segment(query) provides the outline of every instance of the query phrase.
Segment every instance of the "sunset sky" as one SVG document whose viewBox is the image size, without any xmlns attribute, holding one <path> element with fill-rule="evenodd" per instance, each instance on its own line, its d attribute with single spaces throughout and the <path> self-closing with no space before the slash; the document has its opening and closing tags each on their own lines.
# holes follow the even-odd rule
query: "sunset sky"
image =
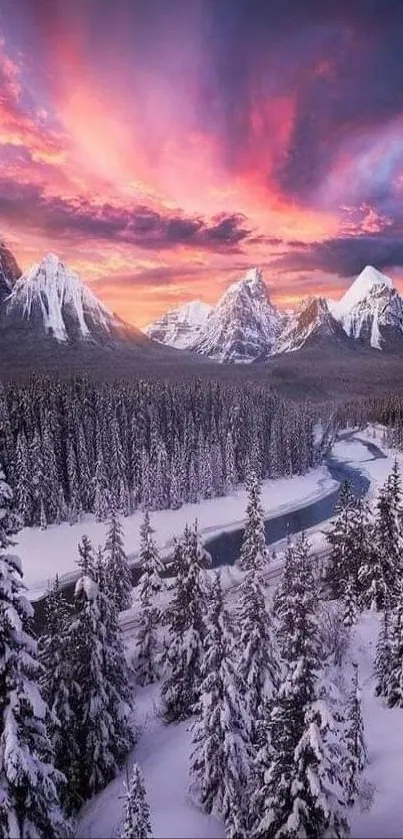
<svg viewBox="0 0 403 839">
<path fill-rule="evenodd" d="M 197 297 L 214 303 L 230 283 L 252 265 L 262 266 L 273 300 L 288 307 L 310 292 L 337 297 L 367 262 L 390 274 L 403 289 L 403 0 L 111 0 L 0 0 L 0 233 L 25 269 L 51 250 L 77 269 L 96 294 L 121 316 L 141 327 L 165 309 Z"/>
</svg>

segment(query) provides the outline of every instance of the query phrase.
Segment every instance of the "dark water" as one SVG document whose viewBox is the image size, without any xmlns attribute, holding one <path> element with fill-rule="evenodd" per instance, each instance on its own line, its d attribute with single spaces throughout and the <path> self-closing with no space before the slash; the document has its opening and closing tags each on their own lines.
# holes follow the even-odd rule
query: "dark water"
<svg viewBox="0 0 403 839">
<path fill-rule="evenodd" d="M 294 511 L 288 512 L 267 520 L 265 524 L 265 531 L 267 544 L 272 544 L 284 538 L 289 534 L 294 534 L 310 528 L 325 521 L 333 515 L 338 496 L 338 488 L 326 497 Z M 223 532 L 209 540 L 204 542 L 205 547 L 212 556 L 212 567 L 234 564 L 240 552 L 243 532 L 243 528 L 229 532 Z M 345 480 L 349 480 L 355 497 L 361 497 L 365 495 L 369 487 L 369 480 L 356 468 L 351 467 L 348 463 L 340 461 L 330 455 L 324 461 L 332 477 L 340 483 Z M 34 626 L 37 633 L 43 632 L 45 597 L 32 604 L 34 608 Z M 368 460 L 384 458 L 384 454 L 376 445 L 354 437 L 367 447 L 369 455 Z M 75 581 L 63 586 L 64 593 L 68 601 L 72 603 L 75 586 Z M 141 571 L 137 568 L 132 568 L 133 585 L 137 584 Z M 168 566 L 163 576 L 168 577 L 172 576 L 172 572 Z M 353 437 L 352 433 L 342 435 L 345 440 Z"/>
<path fill-rule="evenodd" d="M 266 520 L 265 525 L 266 540 L 267 544 L 272 544 L 290 535 L 306 530 L 325 521 L 333 515 L 338 497 L 337 489 L 327 496 L 306 506 L 270 519 Z M 234 531 L 224 532 L 204 543 L 205 547 L 212 556 L 212 566 L 216 567 L 233 564 L 239 555 L 243 533 L 243 528 Z M 340 483 L 345 480 L 349 480 L 355 497 L 362 497 L 367 493 L 369 486 L 369 480 L 358 469 L 354 468 L 330 455 L 324 461 L 332 477 Z M 369 454 L 368 461 L 385 457 L 384 453 L 374 444 L 359 440 L 368 450 Z M 343 435 L 346 440 L 352 435 Z"/>
</svg>

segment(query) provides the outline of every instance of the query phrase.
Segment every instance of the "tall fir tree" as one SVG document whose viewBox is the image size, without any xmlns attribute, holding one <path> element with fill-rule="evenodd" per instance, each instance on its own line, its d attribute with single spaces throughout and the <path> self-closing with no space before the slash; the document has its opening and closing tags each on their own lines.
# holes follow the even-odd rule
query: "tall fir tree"
<svg viewBox="0 0 403 839">
<path fill-rule="evenodd" d="M 115 775 L 134 742 L 134 731 L 129 717 L 130 709 L 127 704 L 126 680 L 123 675 L 125 694 L 120 696 L 120 661 L 116 661 L 116 650 L 112 645 L 111 620 L 116 620 L 116 612 L 107 595 L 100 591 L 99 585 L 88 577 L 81 577 L 76 584 L 75 595 L 75 614 L 69 628 L 69 646 L 72 651 L 71 668 L 71 679 L 76 691 L 73 709 L 75 716 L 72 734 L 81 745 L 76 765 L 71 767 L 71 783 L 75 785 L 75 791 L 84 801 L 103 788 Z"/>
<path fill-rule="evenodd" d="M 319 687 L 318 676 L 320 665 L 318 642 L 318 626 L 316 614 L 318 598 L 310 560 L 308 544 L 303 534 L 297 541 L 288 571 L 290 582 L 288 607 L 280 611 L 279 622 L 286 620 L 286 627 L 292 615 L 292 631 L 283 644 L 283 677 L 272 707 L 268 711 L 265 741 L 261 741 L 255 767 L 255 792 L 253 796 L 253 806 L 256 816 L 253 833 L 258 839 L 307 836 L 317 839 L 323 836 L 340 837 L 346 834 L 347 824 L 340 804 L 343 800 L 341 759 L 335 748 L 339 731 Z"/>
<path fill-rule="evenodd" d="M 385 609 L 383 613 L 382 619 L 377 642 L 374 666 L 375 686 L 375 692 L 377 696 L 386 696 L 387 692 L 388 681 L 390 676 L 392 663 L 392 615 L 389 609 Z"/>
<path fill-rule="evenodd" d="M 55 769 L 53 749 L 45 727 L 50 712 L 40 693 L 38 685 L 42 669 L 37 658 L 37 645 L 30 633 L 30 620 L 33 614 L 32 608 L 23 595 L 21 562 L 8 551 L 13 543 L 10 537 L 18 531 L 18 520 L 11 512 L 12 492 L 0 471 L 0 723 L 0 835 L 17 839 L 44 839 L 49 836 L 64 837 L 68 834 L 68 828 L 62 813 L 59 795 L 65 781 L 64 776 Z"/>
<path fill-rule="evenodd" d="M 344 738 L 346 747 L 346 764 L 345 768 L 346 776 L 345 780 L 348 806 L 352 806 L 359 796 L 360 786 L 360 777 L 367 762 L 367 749 L 364 734 L 364 729 L 361 700 L 361 689 L 359 683 L 358 666 L 355 664 L 351 692 L 349 697 L 346 718 L 346 729 Z"/>
<path fill-rule="evenodd" d="M 238 665 L 239 671 L 245 690 L 245 700 L 248 711 L 248 718 L 250 722 L 250 735 L 252 743 L 256 746 L 257 740 L 256 724 L 262 703 L 272 698 L 277 689 L 280 675 L 279 660 L 279 655 L 276 642 L 274 626 L 265 601 L 265 595 L 260 572 L 257 568 L 252 568 L 245 574 L 240 587 L 240 606 L 238 614 L 240 628 L 239 637 L 236 645 L 239 652 Z"/>
<path fill-rule="evenodd" d="M 208 813 L 212 813 L 223 820 L 227 837 L 245 837 L 248 820 L 247 813 L 246 792 L 250 766 L 247 715 L 242 699 L 244 692 L 240 687 L 241 682 L 236 660 L 231 654 L 233 644 L 227 634 L 223 611 L 223 597 L 219 573 L 215 575 L 209 597 L 206 634 L 202 667 L 202 682 L 199 701 L 196 710 L 196 719 L 192 727 L 193 735 L 193 749 L 190 761 L 191 793 L 196 803 Z"/>
<path fill-rule="evenodd" d="M 69 815 L 80 805 L 81 799 L 76 794 L 74 785 L 71 781 L 71 768 L 77 765 L 80 746 L 74 735 L 74 716 L 73 707 L 76 695 L 76 686 L 72 683 L 71 658 L 72 651 L 69 646 L 69 624 L 72 618 L 72 608 L 67 602 L 57 576 L 47 597 L 45 614 L 46 626 L 39 643 L 40 660 L 42 667 L 40 682 L 41 690 L 50 710 L 47 726 L 53 745 L 56 766 L 65 776 L 68 782 L 62 789 L 62 802 Z"/>
<path fill-rule="evenodd" d="M 136 589 L 136 594 L 139 605 L 140 623 L 136 647 L 134 664 L 139 684 L 144 685 L 152 683 L 158 678 L 160 670 L 160 658 L 158 654 L 158 645 L 157 632 L 160 621 L 160 612 L 155 603 L 155 596 L 162 588 L 162 580 L 160 575 L 163 570 L 163 565 L 160 559 L 157 547 L 153 539 L 153 531 L 150 524 L 149 514 L 146 510 L 141 528 L 140 559 L 140 565 L 142 572 L 139 583 Z"/>
<path fill-rule="evenodd" d="M 247 482 L 248 498 L 246 513 L 246 522 L 243 534 L 241 549 L 238 561 L 239 567 L 245 570 L 258 567 L 266 563 L 267 557 L 266 543 L 265 538 L 264 515 L 260 497 L 260 487 L 256 472 L 250 472 Z"/>
<path fill-rule="evenodd" d="M 82 575 L 90 577 L 94 579 L 95 575 L 95 561 L 92 544 L 88 536 L 84 534 L 78 547 L 79 557 L 77 564 L 79 567 Z"/>
<path fill-rule="evenodd" d="M 166 621 L 168 628 L 168 636 L 165 665 L 166 675 L 161 689 L 162 713 L 167 721 L 179 721 L 188 718 L 193 712 L 200 695 L 201 677 L 201 665 L 205 632 L 206 586 L 204 569 L 206 560 L 205 552 L 201 549 L 196 524 L 192 529 L 186 526 L 182 543 L 176 548 L 176 560 L 178 569 L 172 601 L 166 615 Z"/>
<path fill-rule="evenodd" d="M 149 839 L 152 834 L 150 816 L 150 809 L 147 800 L 144 779 L 139 767 L 136 763 L 133 768 L 126 800 L 124 811 L 124 820 L 121 835 L 121 839 Z"/>
<path fill-rule="evenodd" d="M 118 612 L 131 607 L 132 603 L 132 581 L 131 572 L 124 548 L 123 533 L 123 529 L 114 510 L 111 515 L 104 551 L 105 559 L 105 571 L 109 592 L 114 601 Z"/>
<path fill-rule="evenodd" d="M 145 511 L 142 524 L 140 528 L 140 540 L 139 563 L 142 573 L 140 580 L 140 591 L 145 592 L 146 587 L 149 591 L 150 596 L 160 591 L 163 586 L 161 575 L 164 570 L 164 565 L 160 558 L 158 549 L 153 536 L 155 532 L 151 526 L 149 512 Z"/>
</svg>

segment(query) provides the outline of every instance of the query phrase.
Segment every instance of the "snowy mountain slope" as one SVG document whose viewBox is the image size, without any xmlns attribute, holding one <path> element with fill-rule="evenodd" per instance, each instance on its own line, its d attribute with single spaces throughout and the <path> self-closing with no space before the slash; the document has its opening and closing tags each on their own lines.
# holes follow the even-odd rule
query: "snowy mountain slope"
<svg viewBox="0 0 403 839">
<path fill-rule="evenodd" d="M 274 347 L 274 352 L 278 354 L 296 351 L 321 340 L 327 343 L 334 339 L 347 343 L 347 337 L 341 325 L 332 315 L 326 300 L 322 298 L 310 297 L 302 302 L 281 333 Z"/>
<path fill-rule="evenodd" d="M 97 342 L 124 334 L 125 329 L 130 330 L 97 299 L 81 280 L 77 274 L 63 263 L 53 254 L 48 254 L 40 263 L 35 265 L 17 280 L 6 302 L 7 318 L 27 321 L 40 333 L 53 337 L 59 344 L 83 340 Z"/>
<path fill-rule="evenodd" d="M 393 349 L 398 345 L 403 344 L 403 300 L 394 287 L 391 279 L 371 266 L 367 266 L 356 279 L 338 303 L 331 303 L 331 311 L 334 317 L 342 326 L 347 336 L 377 349 Z"/>
<path fill-rule="evenodd" d="M 15 283 L 21 275 L 21 271 L 14 256 L 4 243 L 0 241 L 0 302 L 3 302 L 12 290 Z"/>
<path fill-rule="evenodd" d="M 194 300 L 180 307 L 168 311 L 155 321 L 149 324 L 144 330 L 145 334 L 152 340 L 181 349 L 186 349 L 193 345 L 197 339 L 199 334 L 205 323 L 208 316 L 212 310 L 211 306 L 199 300 Z"/>
<path fill-rule="evenodd" d="M 192 349 L 221 362 L 246 362 L 269 354 L 279 333 L 284 318 L 270 302 L 267 288 L 264 282 L 262 272 L 256 268 L 250 270 L 244 278 L 230 286 L 210 313 L 200 334 L 196 339 Z"/>
</svg>

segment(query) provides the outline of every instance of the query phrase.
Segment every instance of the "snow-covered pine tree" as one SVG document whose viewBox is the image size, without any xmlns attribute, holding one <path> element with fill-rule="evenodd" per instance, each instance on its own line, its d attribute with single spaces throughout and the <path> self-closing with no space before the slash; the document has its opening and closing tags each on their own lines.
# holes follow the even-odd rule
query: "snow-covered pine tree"
<svg viewBox="0 0 403 839">
<path fill-rule="evenodd" d="M 341 781 L 342 769 L 336 746 L 337 738 L 340 734 L 327 706 L 318 682 L 320 660 L 316 611 L 318 599 L 306 540 L 303 535 L 297 541 L 288 574 L 290 581 L 288 595 L 289 605 L 279 612 L 279 622 L 292 620 L 292 631 L 283 644 L 283 677 L 267 720 L 266 741 L 262 738 L 255 765 L 253 807 L 256 817 L 252 832 L 258 839 L 307 836 L 312 837 L 340 837 L 347 833 L 347 825 L 341 807 L 343 792 Z"/>
<path fill-rule="evenodd" d="M 131 573 L 124 548 L 123 533 L 123 529 L 117 516 L 114 510 L 112 511 L 104 550 L 105 560 L 105 571 L 109 593 L 114 600 L 118 612 L 129 608 L 132 604 L 132 580 Z"/>
<path fill-rule="evenodd" d="M 351 693 L 349 697 L 346 718 L 346 727 L 344 739 L 346 747 L 345 780 L 348 806 L 352 806 L 355 802 L 359 793 L 359 788 L 360 776 L 367 762 L 367 749 L 365 741 L 361 702 L 361 689 L 359 683 L 358 666 L 354 664 L 354 672 Z"/>
<path fill-rule="evenodd" d="M 182 542 L 176 550 L 178 568 L 172 600 L 169 608 L 166 613 L 165 622 L 168 628 L 168 637 L 166 647 L 166 677 L 161 688 L 162 714 L 168 722 L 186 720 L 193 712 L 200 695 L 201 673 L 201 663 L 203 655 L 203 643 L 205 634 L 206 590 L 204 569 L 206 561 L 206 556 L 200 545 L 196 526 L 192 529 L 186 526 Z"/>
<path fill-rule="evenodd" d="M 106 677 L 109 687 L 109 710 L 115 724 L 114 751 L 118 765 L 122 763 L 126 757 L 129 748 L 135 744 L 136 732 L 133 720 L 133 710 L 134 702 L 132 689 L 119 620 L 119 616 L 114 599 L 110 597 L 103 553 L 99 547 L 96 563 L 96 571 L 95 578 L 99 591 L 99 607 L 101 621 L 105 629 L 104 642 L 104 665 Z"/>
<path fill-rule="evenodd" d="M 47 596 L 45 612 L 46 628 L 39 641 L 39 651 L 42 668 L 40 683 L 42 694 L 50 709 L 47 728 L 53 744 L 56 767 L 64 774 L 68 781 L 61 793 L 62 802 L 67 812 L 71 813 L 80 805 L 80 797 L 76 798 L 74 786 L 71 782 L 71 768 L 76 766 L 80 747 L 72 733 L 74 726 L 74 714 L 72 708 L 76 694 L 71 679 L 71 651 L 69 647 L 69 624 L 72 617 L 72 608 L 67 602 L 57 576 Z"/>
<path fill-rule="evenodd" d="M 382 619 L 377 642 L 374 666 L 374 674 L 376 682 L 375 692 L 377 696 L 386 696 L 387 690 L 387 685 L 391 670 L 392 638 L 391 613 L 389 609 L 385 609 L 383 613 Z"/>
<path fill-rule="evenodd" d="M 257 740 L 256 723 L 262 703 L 267 700 L 272 698 L 278 687 L 280 673 L 278 660 L 279 654 L 277 647 L 274 627 L 265 600 L 264 590 L 259 569 L 253 567 L 245 574 L 240 587 L 240 607 L 238 613 L 240 631 L 236 646 L 239 652 L 238 667 L 245 691 L 245 702 L 248 712 L 248 719 L 250 723 L 250 736 L 252 744 L 256 745 Z"/>
<path fill-rule="evenodd" d="M 59 794 L 65 782 L 64 776 L 55 769 L 53 749 L 45 728 L 50 710 L 41 696 L 38 685 L 42 669 L 37 659 L 37 645 L 29 631 L 29 624 L 34 610 L 20 591 L 23 587 L 21 564 L 17 557 L 8 552 L 13 543 L 10 537 L 18 531 L 18 520 L 10 511 L 12 492 L 0 471 L 0 734 L 0 835 L 14 839 L 45 839 L 50 836 L 57 838 L 68 836 L 68 828 L 62 813 Z"/>
<path fill-rule="evenodd" d="M 389 569 L 382 551 L 377 549 L 376 536 L 374 530 L 374 524 L 366 518 L 366 527 L 363 519 L 361 524 L 365 526 L 365 535 L 361 542 L 362 547 L 361 558 L 361 562 L 358 573 L 359 591 L 359 603 L 361 608 L 379 611 L 389 606 L 389 593 L 387 581 Z M 355 544 L 359 547 L 358 539 Z"/>
<path fill-rule="evenodd" d="M 358 606 L 357 603 L 357 596 L 356 587 L 352 575 L 348 575 L 346 584 L 342 599 L 343 609 L 343 622 L 344 626 L 349 627 L 353 626 L 356 623 Z"/>
<path fill-rule="evenodd" d="M 124 810 L 124 820 L 121 835 L 121 839 L 148 839 L 152 835 L 149 806 L 147 801 L 144 778 L 137 763 L 133 767 Z"/>
<path fill-rule="evenodd" d="M 266 561 L 267 557 L 267 552 L 265 538 L 264 514 L 260 499 L 260 487 L 256 472 L 251 472 L 248 477 L 247 483 L 248 495 L 248 499 L 246 511 L 246 521 L 244 529 L 240 554 L 238 561 L 239 567 L 245 570 L 263 565 Z"/>
<path fill-rule="evenodd" d="M 81 542 L 78 546 L 79 557 L 77 564 L 83 576 L 94 578 L 95 572 L 95 562 L 92 544 L 88 536 L 85 533 L 82 538 Z"/>
<path fill-rule="evenodd" d="M 88 577 L 81 577 L 76 584 L 75 595 L 75 614 L 69 628 L 69 642 L 72 653 L 71 666 L 71 678 L 76 690 L 74 707 L 75 717 L 72 734 L 80 745 L 77 765 L 71 768 L 71 782 L 76 785 L 75 793 L 84 801 L 101 789 L 115 776 L 125 756 L 133 745 L 134 735 L 125 709 L 126 732 L 123 728 L 122 719 L 116 716 L 129 697 L 119 697 L 120 687 L 117 683 L 118 669 L 115 650 L 111 645 L 112 634 L 110 621 L 116 613 L 113 605 L 95 582 Z"/>
<path fill-rule="evenodd" d="M 151 526 L 149 512 L 145 510 L 143 521 L 140 528 L 140 540 L 139 563 L 142 573 L 139 584 L 139 593 L 141 598 L 147 593 L 151 596 L 160 591 L 163 586 L 161 575 L 164 570 L 164 565 L 160 558 L 157 546 L 153 537 L 154 531 Z"/>
<path fill-rule="evenodd" d="M 374 528 L 374 549 L 377 555 L 377 560 L 382 570 L 382 575 L 388 595 L 388 600 L 392 605 L 399 595 L 400 577 L 400 559 L 401 547 L 399 538 L 398 519 L 394 506 L 391 477 L 379 490 L 376 505 Z"/>
<path fill-rule="evenodd" d="M 94 499 L 94 511 L 97 521 L 103 521 L 109 516 L 111 508 L 111 501 L 109 485 L 107 477 L 104 458 L 102 448 L 102 439 L 99 431 L 97 442 L 97 455 L 94 479 L 94 489 L 93 493 Z"/>
<path fill-rule="evenodd" d="M 236 661 L 231 655 L 232 645 L 225 628 L 227 623 L 223 617 L 223 596 L 220 577 L 216 572 L 211 587 L 208 606 L 207 627 L 202 665 L 202 682 L 199 701 L 196 707 L 196 719 L 192 726 L 193 736 L 193 750 L 190 761 L 191 794 L 196 803 L 208 813 L 212 813 L 223 820 L 227 837 L 242 837 L 246 835 L 248 806 L 245 800 L 250 767 L 250 758 L 247 735 L 248 726 L 245 706 L 241 703 L 244 691 L 240 689 L 240 678 Z"/>
<path fill-rule="evenodd" d="M 157 547 L 153 539 L 153 531 L 150 524 L 149 514 L 146 510 L 141 528 L 140 565 L 142 572 L 139 583 L 136 589 L 136 597 L 139 603 L 140 621 L 134 664 L 139 684 L 144 685 L 155 682 L 158 677 L 160 669 L 159 657 L 157 653 L 157 631 L 160 620 L 160 612 L 155 603 L 155 595 L 161 590 L 162 580 L 160 575 L 163 570 L 163 565 L 160 559 Z"/>
<path fill-rule="evenodd" d="M 330 554 L 326 574 L 326 583 L 330 593 L 335 598 L 340 598 L 343 594 L 349 574 L 350 562 L 353 546 L 351 542 L 351 518 L 354 505 L 354 497 L 351 490 L 351 486 L 347 480 L 340 485 L 339 495 L 335 511 L 336 515 L 327 534 L 327 540 L 330 545 Z"/>
<path fill-rule="evenodd" d="M 22 429 L 17 437 L 16 458 L 15 468 L 16 478 L 15 496 L 17 508 L 22 520 L 22 524 L 29 525 L 33 523 L 33 512 L 34 508 L 33 491 L 30 466 L 29 451 L 25 433 Z"/>
</svg>

